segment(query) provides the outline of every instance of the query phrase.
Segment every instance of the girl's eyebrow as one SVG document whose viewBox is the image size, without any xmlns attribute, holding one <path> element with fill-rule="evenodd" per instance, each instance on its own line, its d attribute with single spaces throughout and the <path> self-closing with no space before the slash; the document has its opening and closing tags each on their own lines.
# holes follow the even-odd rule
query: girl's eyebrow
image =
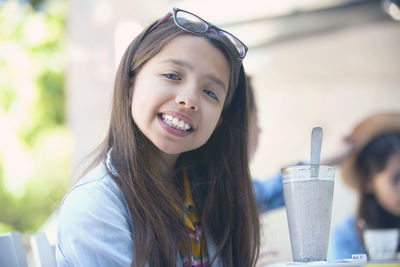
<svg viewBox="0 0 400 267">
<path fill-rule="evenodd" d="M 207 75 L 207 78 L 211 80 L 218 85 L 224 89 L 224 90 L 226 94 L 227 88 L 227 87 L 225 83 L 220 79 L 216 77 L 213 75 Z"/>
<path fill-rule="evenodd" d="M 191 70 L 193 69 L 193 66 L 190 64 L 184 61 L 177 59 L 172 58 L 168 58 L 164 60 L 159 63 L 170 63 L 181 66 L 185 67 Z M 215 76 L 210 74 L 211 75 L 206 75 L 207 78 L 211 80 L 215 83 L 223 88 L 225 92 L 227 91 L 227 87 L 225 83 L 222 80 Z"/>
<path fill-rule="evenodd" d="M 160 63 L 172 63 L 176 65 L 178 65 L 191 69 L 193 69 L 193 66 L 190 64 L 184 61 L 178 59 L 172 58 L 168 58 L 166 59 L 161 61 Z"/>
</svg>

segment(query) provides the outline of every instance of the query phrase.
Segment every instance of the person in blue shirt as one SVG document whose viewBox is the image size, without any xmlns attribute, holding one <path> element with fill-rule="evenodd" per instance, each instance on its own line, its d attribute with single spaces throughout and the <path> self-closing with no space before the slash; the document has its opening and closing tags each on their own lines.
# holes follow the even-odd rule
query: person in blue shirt
<svg viewBox="0 0 400 267">
<path fill-rule="evenodd" d="M 345 219 L 335 226 L 331 235 L 328 253 L 328 260 L 351 258 L 353 254 L 363 254 L 367 253 L 363 238 L 363 232 L 367 229 L 394 228 L 400 228 L 400 113 L 392 112 L 374 114 L 359 123 L 345 141 L 350 148 L 340 161 L 340 167 L 343 179 L 358 193 L 358 207 L 355 214 Z"/>
<path fill-rule="evenodd" d="M 280 171 L 279 170 L 276 174 L 263 180 L 257 180 L 253 178 L 252 182 L 253 186 L 253 189 L 260 215 L 263 213 L 279 208 L 284 207 L 284 201 L 282 179 Z M 254 94 L 254 90 L 252 84 L 251 77 L 247 76 L 247 84 L 249 105 L 249 131 L 248 150 L 249 160 L 252 159 L 256 151 L 258 145 L 259 137 L 261 130 L 258 123 L 258 112 Z M 268 247 L 264 247 L 260 252 L 256 267 L 260 267 L 273 263 L 279 254 L 279 250 L 270 245 L 272 244 L 267 244 Z"/>
<path fill-rule="evenodd" d="M 253 188 L 257 203 L 260 214 L 278 208 L 284 207 L 284 201 L 282 181 L 282 177 L 279 170 L 276 174 L 264 180 L 257 180 L 253 179 Z M 259 126 L 258 115 L 258 111 L 255 99 L 254 93 L 254 89 L 252 85 L 251 77 L 247 77 L 248 88 L 249 112 L 249 133 L 248 148 L 249 160 L 251 160 L 255 154 L 259 141 L 259 137 L 261 130 Z"/>
<path fill-rule="evenodd" d="M 213 266 L 217 267 L 254 266 L 259 249 L 260 239 L 260 223 L 248 168 L 247 138 L 248 132 L 248 105 L 246 85 L 246 76 L 242 62 L 247 52 L 247 47 L 233 35 L 207 22 L 196 15 L 174 7 L 167 15 L 150 25 L 132 41 L 123 55 L 115 78 L 111 117 L 108 132 L 88 173 L 65 196 L 60 209 L 58 227 L 57 262 L 59 267 L 72 266 L 132 266 L 136 267 Z"/>
</svg>

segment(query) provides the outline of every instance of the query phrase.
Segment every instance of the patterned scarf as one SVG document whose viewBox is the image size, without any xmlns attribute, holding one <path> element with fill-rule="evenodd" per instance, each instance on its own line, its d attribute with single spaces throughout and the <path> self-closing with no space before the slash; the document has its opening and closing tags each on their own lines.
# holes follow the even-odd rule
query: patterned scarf
<svg viewBox="0 0 400 267">
<path fill-rule="evenodd" d="M 186 230 L 189 235 L 191 244 L 191 258 L 187 250 L 182 246 L 180 247 L 179 251 L 184 267 L 208 267 L 209 263 L 207 249 L 202 238 L 202 229 L 201 225 L 193 200 L 190 188 L 190 185 L 187 173 L 185 171 L 183 177 L 184 181 L 184 185 L 185 197 L 184 209 L 181 215 L 183 221 L 186 227 L 185 231 Z"/>
</svg>

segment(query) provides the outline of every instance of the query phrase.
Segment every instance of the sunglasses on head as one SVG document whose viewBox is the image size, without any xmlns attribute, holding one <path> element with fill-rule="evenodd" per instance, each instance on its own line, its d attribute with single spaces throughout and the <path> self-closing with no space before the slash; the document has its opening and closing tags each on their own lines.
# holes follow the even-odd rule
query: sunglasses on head
<svg viewBox="0 0 400 267">
<path fill-rule="evenodd" d="M 230 33 L 219 28 L 209 23 L 198 16 L 194 14 L 178 8 L 173 8 L 170 12 L 162 18 L 153 26 L 149 29 L 147 33 L 150 33 L 166 20 L 172 16 L 176 25 L 180 28 L 189 32 L 196 34 L 202 35 L 209 34 L 213 34 L 222 38 L 228 41 L 233 47 L 236 53 L 236 57 L 241 60 L 244 59 L 248 49 L 247 46 L 236 37 Z"/>
</svg>

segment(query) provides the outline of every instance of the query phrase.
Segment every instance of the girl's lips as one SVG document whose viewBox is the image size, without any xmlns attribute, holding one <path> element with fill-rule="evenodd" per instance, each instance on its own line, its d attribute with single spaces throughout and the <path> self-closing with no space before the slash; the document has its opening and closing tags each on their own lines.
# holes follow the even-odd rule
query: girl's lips
<svg viewBox="0 0 400 267">
<path fill-rule="evenodd" d="M 161 117 L 162 116 L 157 116 L 157 118 L 162 128 L 168 132 L 169 133 L 176 136 L 181 137 L 185 137 L 191 134 L 194 131 L 189 131 L 179 130 L 175 128 L 174 128 L 165 122 Z"/>
</svg>

